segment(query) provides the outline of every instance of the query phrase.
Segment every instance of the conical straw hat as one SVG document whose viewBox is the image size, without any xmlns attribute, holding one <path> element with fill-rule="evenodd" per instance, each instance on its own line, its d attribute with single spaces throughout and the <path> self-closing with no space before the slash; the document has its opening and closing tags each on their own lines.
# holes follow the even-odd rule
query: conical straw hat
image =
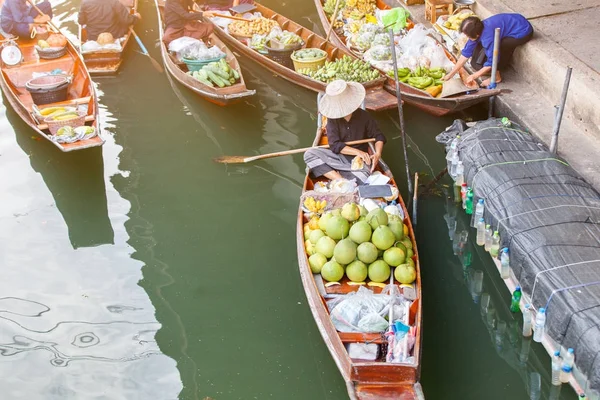
<svg viewBox="0 0 600 400">
<path fill-rule="evenodd" d="M 465 93 L 474 89 L 471 89 L 464 85 L 461 79 L 454 78 L 444 82 L 442 92 L 440 96 L 442 98 L 448 97 L 459 94 Z"/>
<path fill-rule="evenodd" d="M 363 85 L 355 82 L 347 82 L 343 80 L 335 80 L 327 85 L 325 94 L 320 101 L 319 108 L 321 114 L 328 118 L 333 119 L 342 118 L 351 114 L 359 108 L 364 100 L 366 95 L 366 91 Z"/>
</svg>

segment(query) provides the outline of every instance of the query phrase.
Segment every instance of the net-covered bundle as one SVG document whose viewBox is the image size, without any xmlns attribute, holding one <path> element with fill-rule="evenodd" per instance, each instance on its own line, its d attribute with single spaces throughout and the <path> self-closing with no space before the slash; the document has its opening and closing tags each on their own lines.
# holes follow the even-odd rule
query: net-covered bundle
<svg viewBox="0 0 600 400">
<path fill-rule="evenodd" d="M 501 247 L 509 247 L 511 271 L 536 310 L 544 306 L 547 310 L 546 332 L 558 345 L 575 349 L 576 368 L 589 378 L 588 387 L 600 392 L 600 194 L 590 185 L 564 160 L 549 152 L 546 147 L 516 124 L 504 126 L 499 118 L 478 123 L 462 133 L 457 147 L 464 166 L 464 179 L 474 192 L 474 203 L 483 197 L 485 206 L 484 220 L 501 236 Z M 452 140 L 455 135 L 447 131 L 438 137 L 445 141 Z"/>
</svg>

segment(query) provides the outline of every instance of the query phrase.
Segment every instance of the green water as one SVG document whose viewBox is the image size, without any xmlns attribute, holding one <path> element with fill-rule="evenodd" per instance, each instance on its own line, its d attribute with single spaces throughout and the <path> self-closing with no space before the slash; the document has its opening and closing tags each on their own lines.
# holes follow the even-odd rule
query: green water
<svg viewBox="0 0 600 400">
<path fill-rule="evenodd" d="M 347 399 L 345 385 L 320 336 L 307 305 L 297 269 L 295 221 L 304 168 L 301 155 L 241 166 L 226 166 L 212 163 L 213 156 L 263 153 L 310 145 L 315 131 L 315 95 L 273 76 L 248 60 L 240 59 L 248 86 L 258 91 L 256 96 L 239 105 L 223 108 L 207 103 L 159 73 L 132 47 L 119 77 L 98 81 L 106 141 L 104 147 L 65 155 L 35 135 L 11 109 L 0 108 L 0 272 L 0 369 L 3 399 L 216 399 Z M 453 252 L 444 215 L 449 207 L 443 195 L 430 194 L 420 197 L 417 233 L 423 273 L 424 317 L 422 381 L 426 399 L 529 399 L 530 373 L 540 373 L 543 398 L 548 398 L 550 360 L 538 344 L 532 344 L 527 361 L 523 363 L 521 335 L 512 333 L 496 339 L 494 320 L 506 321 L 510 333 L 520 318 L 508 312 L 509 294 L 487 256 L 469 246 L 473 260 L 467 268 Z M 443 150 L 433 139 L 453 118 L 435 118 L 406 106 L 410 166 L 425 182 L 444 167 Z M 376 115 L 389 140 L 383 155 L 400 182 L 405 180 L 401 141 L 398 136 L 397 114 L 393 111 Z M 318 31 L 316 12 L 311 1 L 279 3 L 272 0 L 266 4 Z M 141 1 L 143 23 L 136 29 L 155 57 L 156 21 L 153 1 Z M 469 278 L 476 269 L 484 272 L 484 292 L 488 292 L 497 313 L 484 316 L 474 301 Z M 63 26 L 75 33 L 72 14 L 79 2 L 53 2 Z M 571 389 L 564 387 L 561 398 L 575 398 Z M 459 227 L 467 222 L 459 212 Z"/>
</svg>

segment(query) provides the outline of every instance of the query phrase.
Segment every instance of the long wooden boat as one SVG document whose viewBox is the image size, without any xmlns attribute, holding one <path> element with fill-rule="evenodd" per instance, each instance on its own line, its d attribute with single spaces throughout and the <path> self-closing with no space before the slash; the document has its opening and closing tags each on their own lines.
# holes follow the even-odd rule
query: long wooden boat
<svg viewBox="0 0 600 400">
<path fill-rule="evenodd" d="M 469 75 L 464 68 L 459 72 L 464 84 L 473 90 L 472 93 L 454 96 L 447 98 L 437 98 L 424 91 L 413 87 L 400 81 L 400 88 L 403 101 L 419 108 L 435 116 L 442 116 L 451 113 L 463 110 L 484 101 L 492 96 L 500 94 L 500 89 L 480 89 L 475 82 L 466 85 L 465 79 Z M 362 59 L 362 54 L 354 50 L 347 45 L 344 37 L 340 36 L 334 29 L 332 31 L 330 40 L 336 45 L 350 52 L 356 56 Z M 325 30 L 328 31 L 330 27 L 330 20 L 323 9 L 323 4 L 322 0 L 314 0 L 320 20 Z M 388 77 L 384 87 L 391 93 L 396 94 L 396 85 L 394 79 Z M 377 7 L 381 10 L 386 10 L 391 8 L 382 0 L 377 0 Z M 453 62 L 456 62 L 455 57 L 444 49 L 448 58 Z"/>
<path fill-rule="evenodd" d="M 129 30 L 121 44 L 123 51 L 103 50 L 82 54 L 89 72 L 93 76 L 107 76 L 117 74 L 122 63 L 125 50 L 127 45 L 130 42 L 131 34 Z M 129 9 L 131 14 L 135 13 L 138 7 L 138 0 L 118 0 Z M 85 43 L 88 39 L 87 32 L 84 27 L 80 27 L 79 38 L 81 44 Z"/>
<path fill-rule="evenodd" d="M 216 33 L 225 43 L 273 73 L 293 83 L 316 92 L 321 92 L 325 90 L 326 84 L 299 73 L 278 63 L 249 47 L 247 39 L 235 37 L 214 23 Z M 329 61 L 341 58 L 345 55 L 354 58 L 352 53 L 329 42 L 324 38 L 261 4 L 256 3 L 257 11 L 264 17 L 276 21 L 281 28 L 299 35 L 303 40 L 306 48 L 318 48 L 327 52 Z M 386 92 L 382 86 L 386 79 L 382 73 L 380 78 L 363 84 L 367 91 L 367 97 L 365 101 L 366 108 L 372 111 L 380 111 L 397 107 L 396 97 Z"/>
<path fill-rule="evenodd" d="M 413 353 L 414 363 L 385 363 L 385 350 L 379 359 L 373 362 L 351 359 L 345 345 L 352 343 L 375 343 L 385 346 L 386 340 L 381 333 L 346 333 L 337 331 L 332 323 L 326 303 L 329 296 L 349 293 L 357 290 L 357 286 L 350 286 L 345 278 L 341 281 L 341 285 L 326 287 L 320 274 L 313 274 L 307 258 L 304 240 L 304 224 L 308 222 L 300 205 L 297 220 L 297 251 L 301 278 L 311 311 L 324 341 L 337 365 L 346 384 L 350 399 L 355 400 L 406 400 L 425 399 L 419 382 L 421 350 L 422 346 L 421 338 L 422 332 L 421 326 L 422 312 L 421 281 L 419 260 L 414 233 L 405 204 L 399 195 L 398 202 L 403 208 L 405 217 L 404 222 L 408 229 L 413 246 L 414 258 L 417 274 L 415 285 L 416 300 L 411 304 L 409 324 L 416 327 Z M 318 128 L 313 146 L 327 144 L 326 128 Z M 392 173 L 382 161 L 378 170 L 391 178 L 390 184 L 396 185 Z M 304 183 L 303 192 L 314 189 L 316 182 L 307 175 Z M 376 286 L 374 292 L 381 292 Z"/>
<path fill-rule="evenodd" d="M 65 55 L 56 59 L 40 59 L 35 49 L 36 41 L 28 38 L 15 40 L 23 55 L 22 62 L 12 67 L 2 63 L 0 68 L 1 72 L 0 86 L 6 98 L 15 111 L 21 118 L 26 123 L 42 137 L 52 143 L 63 152 L 79 150 L 102 145 L 104 141 L 100 135 L 100 131 L 98 119 L 98 105 L 95 89 L 82 58 L 71 42 L 67 40 L 67 51 Z M 87 140 L 82 140 L 72 143 L 58 143 L 52 140 L 47 124 L 35 119 L 33 112 L 34 101 L 25 86 L 26 82 L 33 78 L 33 74 L 49 72 L 56 69 L 60 69 L 72 75 L 72 81 L 69 86 L 66 101 L 39 106 L 43 108 L 53 106 L 72 106 L 87 107 L 86 124 L 92 126 L 96 129 L 97 135 Z M 0 36 L 3 41 L 9 39 L 1 35 Z M 0 0 L 0 8 L 4 1 Z"/>
<path fill-rule="evenodd" d="M 211 87 L 202 83 L 186 73 L 188 70 L 186 64 L 180 61 L 169 52 L 162 39 L 164 34 L 163 18 L 164 0 L 155 0 L 157 11 L 159 18 L 159 34 L 162 57 L 164 65 L 168 72 L 180 83 L 204 98 L 213 103 L 223 106 L 236 103 L 244 98 L 255 94 L 255 91 L 247 89 L 241 69 L 236 57 L 229 49 L 213 32 L 210 36 L 206 44 L 210 46 L 214 45 L 221 49 L 226 55 L 225 59 L 231 67 L 237 70 L 240 76 L 239 82 L 223 88 L 215 87 Z"/>
</svg>

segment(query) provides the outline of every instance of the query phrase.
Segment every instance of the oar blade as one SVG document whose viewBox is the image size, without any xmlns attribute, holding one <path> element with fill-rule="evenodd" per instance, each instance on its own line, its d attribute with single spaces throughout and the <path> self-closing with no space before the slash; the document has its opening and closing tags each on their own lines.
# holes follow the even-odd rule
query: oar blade
<svg viewBox="0 0 600 400">
<path fill-rule="evenodd" d="M 164 74 L 164 70 L 163 68 L 155 59 L 148 55 L 152 64 L 157 71 L 162 74 L 163 72 Z"/>
<path fill-rule="evenodd" d="M 213 158 L 213 161 L 217 163 L 228 164 L 245 163 L 247 158 L 247 156 L 223 156 L 219 157 Z"/>
</svg>

